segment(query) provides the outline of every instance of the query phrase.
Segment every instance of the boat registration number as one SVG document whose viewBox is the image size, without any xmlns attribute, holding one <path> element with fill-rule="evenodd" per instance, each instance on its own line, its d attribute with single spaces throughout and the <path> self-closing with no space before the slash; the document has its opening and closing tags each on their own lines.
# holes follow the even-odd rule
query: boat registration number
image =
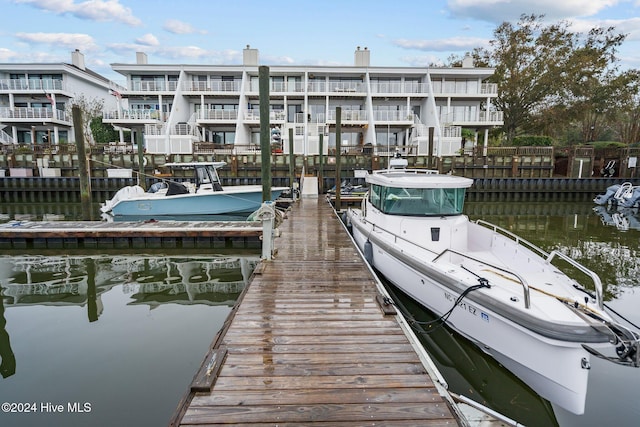
<svg viewBox="0 0 640 427">
<path fill-rule="evenodd" d="M 476 307 L 475 306 L 464 301 L 458 302 L 458 307 L 469 313 L 474 316 L 481 318 L 484 322 L 489 322 L 489 315 Z M 445 292 L 444 295 L 445 299 L 452 302 L 455 302 L 457 298 L 452 294 Z"/>
</svg>

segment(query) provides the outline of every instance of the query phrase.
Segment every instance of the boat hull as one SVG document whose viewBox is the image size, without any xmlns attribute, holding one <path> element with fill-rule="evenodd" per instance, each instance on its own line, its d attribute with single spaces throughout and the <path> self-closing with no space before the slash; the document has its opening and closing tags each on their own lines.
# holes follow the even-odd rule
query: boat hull
<svg viewBox="0 0 640 427">
<path fill-rule="evenodd" d="M 540 335 L 512 321 L 470 298 L 464 298 L 447 318 L 447 324 L 497 360 L 543 397 L 576 414 L 582 414 L 584 410 L 589 370 L 584 368 L 588 363 L 589 355 L 579 342 L 567 342 Z M 427 262 L 418 267 L 416 262 L 412 265 L 398 258 L 390 248 L 394 241 L 383 241 L 370 225 L 351 216 L 350 221 L 354 239 L 371 265 L 395 286 L 426 308 L 440 316 L 452 308 L 461 292 L 447 276 L 447 271 Z"/>
<path fill-rule="evenodd" d="M 124 216 L 130 217 L 134 216 L 155 217 L 164 216 L 207 215 L 216 215 L 240 212 L 252 212 L 260 208 L 262 201 L 262 186 L 251 186 L 252 188 L 238 189 L 204 193 L 200 194 L 196 193 L 182 194 L 167 196 L 162 194 L 146 193 L 137 197 L 118 201 L 111 209 L 110 214 L 115 217 Z M 284 189 L 278 187 L 271 190 L 272 200 L 278 198 Z"/>
</svg>

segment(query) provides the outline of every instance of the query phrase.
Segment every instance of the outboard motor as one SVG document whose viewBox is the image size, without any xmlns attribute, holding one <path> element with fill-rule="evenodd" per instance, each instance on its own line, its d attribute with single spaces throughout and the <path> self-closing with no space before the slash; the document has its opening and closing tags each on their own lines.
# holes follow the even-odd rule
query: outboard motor
<svg viewBox="0 0 640 427">
<path fill-rule="evenodd" d="M 615 173 L 615 167 L 616 161 L 612 160 L 608 162 L 606 166 L 601 169 L 601 175 L 604 177 L 613 177 Z"/>
<path fill-rule="evenodd" d="M 616 193 L 620 187 L 620 185 L 616 184 L 615 185 L 609 186 L 604 194 L 598 195 L 592 200 L 598 205 L 603 205 L 607 204 Z"/>
<path fill-rule="evenodd" d="M 634 186 L 632 190 L 626 193 L 622 197 L 619 202 L 620 206 L 628 208 L 634 207 L 640 200 L 640 186 Z"/>
</svg>

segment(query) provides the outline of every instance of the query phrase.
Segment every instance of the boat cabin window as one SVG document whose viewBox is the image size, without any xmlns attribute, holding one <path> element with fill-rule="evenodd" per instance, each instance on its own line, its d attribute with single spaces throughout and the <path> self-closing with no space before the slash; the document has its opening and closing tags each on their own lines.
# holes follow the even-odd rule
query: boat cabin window
<svg viewBox="0 0 640 427">
<path fill-rule="evenodd" d="M 385 187 L 377 185 L 372 185 L 370 193 L 370 201 L 377 208 L 386 214 L 414 216 L 431 216 L 458 215 L 462 213 L 465 193 L 465 188 L 403 188 Z"/>
</svg>

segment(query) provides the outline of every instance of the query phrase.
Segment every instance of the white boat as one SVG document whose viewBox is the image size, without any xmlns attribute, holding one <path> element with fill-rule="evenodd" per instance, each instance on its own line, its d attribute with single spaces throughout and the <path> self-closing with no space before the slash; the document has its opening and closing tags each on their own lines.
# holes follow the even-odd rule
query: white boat
<svg viewBox="0 0 640 427">
<path fill-rule="evenodd" d="M 137 185 L 123 187 L 115 194 L 113 198 L 106 201 L 101 208 L 102 212 L 116 218 L 120 217 L 133 218 L 139 217 L 160 219 L 164 217 L 180 217 L 200 215 L 215 215 L 239 213 L 252 213 L 260 207 L 263 201 L 262 185 L 246 185 L 222 187 L 217 170 L 224 166 L 227 162 L 212 162 L 167 163 L 163 166 L 173 169 L 183 169 L 188 176 L 167 178 L 152 185 L 148 191 Z M 276 200 L 287 187 L 271 187 L 271 200 Z"/>
<path fill-rule="evenodd" d="M 546 399 L 576 414 L 584 413 L 591 357 L 595 355 L 625 365 L 638 367 L 640 363 L 639 333 L 617 323 L 605 309 L 601 281 L 597 275 L 572 259 L 557 251 L 548 253 L 506 230 L 480 220 L 471 222 L 462 212 L 466 189 L 474 183 L 471 179 L 438 173 L 434 171 L 401 168 L 377 171 L 365 177 L 370 189 L 359 209 L 349 208 L 345 218 L 357 244 L 370 264 L 395 286 L 437 315 L 452 328 L 475 343 Z M 594 294 L 578 283 L 577 279 L 562 272 L 551 262 L 559 261 L 590 280 L 595 290 Z"/>
</svg>

